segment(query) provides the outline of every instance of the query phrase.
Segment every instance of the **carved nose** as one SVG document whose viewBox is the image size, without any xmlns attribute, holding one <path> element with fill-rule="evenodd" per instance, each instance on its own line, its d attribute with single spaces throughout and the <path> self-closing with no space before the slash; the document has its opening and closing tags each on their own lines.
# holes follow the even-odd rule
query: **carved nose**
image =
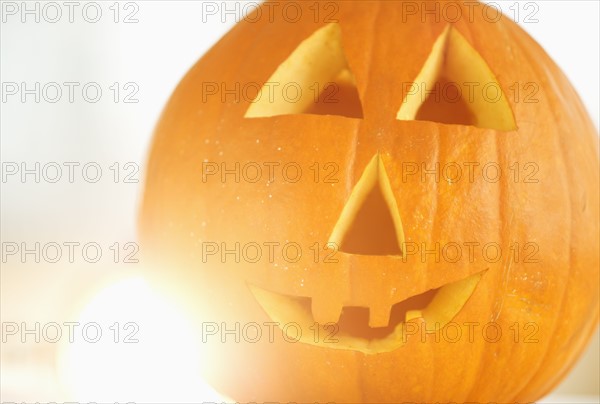
<svg viewBox="0 0 600 404">
<path fill-rule="evenodd" d="M 403 255 L 404 235 L 401 219 L 386 170 L 378 152 L 370 161 L 355 186 L 333 230 L 329 241 L 336 243 L 340 251 L 351 254 L 370 255 Z"/>
</svg>

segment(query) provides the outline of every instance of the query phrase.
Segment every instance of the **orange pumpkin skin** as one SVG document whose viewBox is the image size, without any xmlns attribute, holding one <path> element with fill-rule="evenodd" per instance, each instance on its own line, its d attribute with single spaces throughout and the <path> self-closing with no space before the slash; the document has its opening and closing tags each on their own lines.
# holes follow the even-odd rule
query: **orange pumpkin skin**
<svg viewBox="0 0 600 404">
<path fill-rule="evenodd" d="M 153 275 L 171 286 L 174 294 L 194 310 L 198 323 L 261 324 L 271 321 L 248 289 L 248 283 L 283 294 L 310 297 L 328 307 L 339 305 L 365 306 L 376 312 L 420 293 L 486 270 L 471 297 L 452 321 L 461 324 L 477 322 L 474 339 L 464 336 L 457 341 L 411 338 L 395 351 L 373 354 L 284 341 L 278 332 L 272 342 L 265 336 L 258 342 L 199 341 L 205 377 L 217 390 L 239 401 L 358 402 L 531 402 L 545 395 L 566 375 L 598 324 L 599 166 L 597 133 L 576 93 L 558 67 L 528 35 L 506 17 L 492 24 L 475 12 L 473 23 L 463 18 L 453 25 L 489 65 L 508 98 L 518 129 L 506 131 L 432 122 L 395 120 L 408 83 L 415 79 L 447 22 L 403 17 L 401 4 L 389 1 L 337 2 L 344 52 L 354 75 L 362 106 L 363 118 L 301 114 L 245 119 L 250 102 L 242 97 L 204 97 L 202 83 L 215 82 L 235 89 L 235 83 L 263 83 L 303 40 L 325 24 L 315 21 L 310 2 L 295 2 L 304 10 L 300 21 L 291 24 L 280 18 L 240 22 L 188 72 L 170 99 L 156 130 L 147 168 L 146 187 L 140 214 L 140 238 L 147 262 L 157 269 Z M 272 262 L 254 264 L 202 259 L 202 243 L 299 242 L 307 255 L 311 244 L 325 245 L 357 181 L 376 152 L 384 164 L 402 220 L 406 240 L 418 243 L 498 242 L 504 253 L 500 262 L 477 260 L 450 263 L 442 261 L 337 253 L 337 264 L 303 259 L 294 264 L 276 253 Z M 202 161 L 234 163 L 296 162 L 308 177 L 313 163 L 336 162 L 338 183 L 267 181 L 203 181 Z M 419 162 L 431 167 L 437 162 L 496 162 L 506 171 L 497 183 L 478 179 L 450 184 L 433 178 L 403 180 L 403 162 Z M 510 88 L 515 83 L 537 83 L 536 103 L 515 101 Z M 538 247 L 537 262 L 525 262 L 508 254 L 515 244 L 533 243 Z M 536 163 L 535 182 L 517 181 L 507 167 L 516 164 Z M 481 325 L 494 321 L 504 334 L 497 343 L 481 339 Z M 515 323 L 520 332 L 515 342 Z"/>
</svg>

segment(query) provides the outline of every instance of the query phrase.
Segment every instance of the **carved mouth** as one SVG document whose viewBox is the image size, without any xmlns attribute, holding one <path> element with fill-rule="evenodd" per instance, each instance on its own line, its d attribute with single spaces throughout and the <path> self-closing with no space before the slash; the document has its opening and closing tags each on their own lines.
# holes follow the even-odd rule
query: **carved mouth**
<svg viewBox="0 0 600 404">
<path fill-rule="evenodd" d="M 252 293 L 269 317 L 281 327 L 294 323 L 301 328 L 302 333 L 299 337 L 299 342 L 333 349 L 352 350 L 370 354 L 393 351 L 405 344 L 410 337 L 407 333 L 406 322 L 421 319 L 432 328 L 443 327 L 458 314 L 474 291 L 485 271 L 483 271 L 463 279 L 411 297 L 392 306 L 389 324 L 384 327 L 369 327 L 369 307 L 344 306 L 337 323 L 317 324 L 311 308 L 312 299 L 308 297 L 292 296 L 281 294 L 250 285 Z"/>
</svg>

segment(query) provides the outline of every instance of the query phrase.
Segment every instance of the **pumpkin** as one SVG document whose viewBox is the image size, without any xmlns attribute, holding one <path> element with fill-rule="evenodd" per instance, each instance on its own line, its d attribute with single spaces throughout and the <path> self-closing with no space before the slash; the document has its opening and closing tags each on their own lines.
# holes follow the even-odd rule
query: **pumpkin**
<svg viewBox="0 0 600 404">
<path fill-rule="evenodd" d="M 156 129 L 149 158 L 140 221 L 142 248 L 158 282 L 191 310 L 197 323 L 204 376 L 218 391 L 239 401 L 356 402 L 534 401 L 548 393 L 566 374 L 598 325 L 599 166 L 597 133 L 573 87 L 547 54 L 519 27 L 504 16 L 492 22 L 483 5 L 452 3 L 464 16 L 456 21 L 408 12 L 407 3 L 388 1 L 328 2 L 336 11 L 334 20 L 316 16 L 313 2 L 295 2 L 297 19 L 267 10 L 278 5 L 266 3 L 237 25 L 188 72 L 172 95 Z"/>
</svg>

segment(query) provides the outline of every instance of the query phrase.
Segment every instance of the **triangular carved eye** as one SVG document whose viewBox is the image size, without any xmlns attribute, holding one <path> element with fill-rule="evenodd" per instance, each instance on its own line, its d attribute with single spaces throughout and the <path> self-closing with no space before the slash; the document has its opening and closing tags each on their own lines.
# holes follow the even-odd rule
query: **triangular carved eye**
<svg viewBox="0 0 600 404">
<path fill-rule="evenodd" d="M 397 115 L 398 120 L 416 120 L 431 121 L 450 124 L 472 125 L 477 127 L 508 131 L 516 129 L 515 119 L 506 97 L 492 71 L 480 55 L 456 29 L 449 26 L 436 41 L 427 60 L 412 86 L 408 89 Z"/>
<path fill-rule="evenodd" d="M 279 66 L 261 89 L 250 105 L 245 115 L 246 118 L 266 117 L 289 114 L 299 114 L 303 113 L 323 115 L 339 115 L 356 118 L 362 118 L 362 109 L 355 83 L 354 77 L 348 65 L 342 46 L 339 24 L 331 23 L 318 30 L 300 44 L 288 58 Z"/>
<path fill-rule="evenodd" d="M 404 243 L 404 234 L 401 219 L 388 176 L 380 156 L 376 154 L 370 161 L 353 190 L 334 228 L 329 241 L 338 245 L 340 251 L 352 254 L 373 255 L 403 255 L 401 247 Z"/>
</svg>

